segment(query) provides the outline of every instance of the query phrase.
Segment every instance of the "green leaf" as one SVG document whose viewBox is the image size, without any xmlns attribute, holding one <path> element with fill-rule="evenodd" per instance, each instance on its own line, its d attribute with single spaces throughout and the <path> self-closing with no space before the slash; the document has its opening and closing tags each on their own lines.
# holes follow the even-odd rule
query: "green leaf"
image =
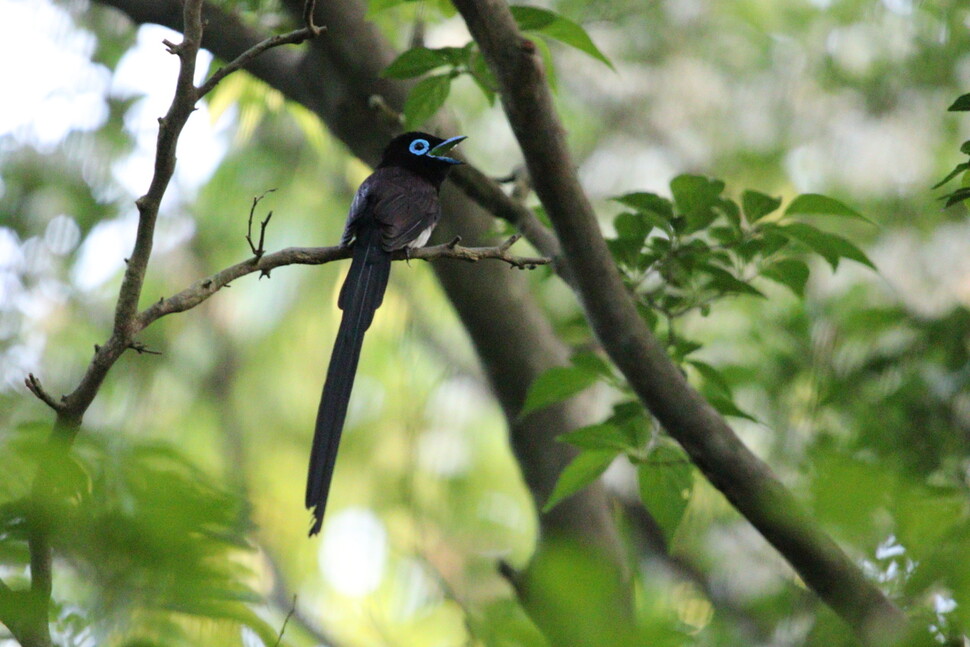
<svg viewBox="0 0 970 647">
<path fill-rule="evenodd" d="M 724 293 L 743 294 L 765 298 L 763 293 L 744 281 L 737 278 L 729 272 L 721 268 L 708 264 L 697 268 L 711 276 L 711 285 Z"/>
<path fill-rule="evenodd" d="M 733 200 L 722 198 L 716 202 L 716 205 L 721 211 L 731 222 L 734 226 L 739 228 L 741 219 L 740 216 L 741 211 L 737 204 Z"/>
<path fill-rule="evenodd" d="M 446 101 L 450 91 L 451 77 L 446 74 L 428 77 L 413 87 L 404 105 L 405 124 L 406 128 L 415 128 L 433 116 Z"/>
<path fill-rule="evenodd" d="M 580 50 L 615 70 L 613 64 L 593 42 L 584 28 L 578 24 L 554 12 L 542 8 L 527 6 L 511 6 L 510 10 L 521 30 L 526 31 L 535 31 Z"/>
<path fill-rule="evenodd" d="M 671 346 L 670 353 L 675 362 L 679 363 L 685 359 L 690 354 L 703 347 L 702 344 L 691 340 L 678 337 Z"/>
<path fill-rule="evenodd" d="M 630 269 L 643 269 L 645 261 L 642 253 L 642 242 L 626 238 L 606 239 L 607 246 L 614 260 L 617 264 Z"/>
<path fill-rule="evenodd" d="M 759 421 L 748 413 L 740 409 L 731 398 L 727 398 L 715 395 L 712 395 L 706 398 L 710 404 L 720 413 L 723 415 L 743 418 L 757 423 Z"/>
<path fill-rule="evenodd" d="M 657 195 L 653 193 L 643 192 L 635 192 L 612 198 L 612 200 L 641 212 L 650 212 L 658 214 L 667 219 L 673 217 L 673 206 L 670 200 Z"/>
<path fill-rule="evenodd" d="M 589 485 L 601 475 L 617 456 L 618 452 L 611 450 L 582 451 L 561 473 L 548 500 L 543 507 L 543 512 L 547 512 L 563 500 Z"/>
<path fill-rule="evenodd" d="M 579 428 L 558 436 L 557 440 L 563 441 L 585 450 L 606 450 L 627 451 L 636 449 L 636 445 L 631 442 L 631 438 L 625 431 L 613 424 L 607 423 L 600 423 Z"/>
<path fill-rule="evenodd" d="M 558 79 L 551 50 L 547 42 L 542 39 L 536 39 L 534 43 L 542 58 L 546 76 L 549 86 L 554 93 L 558 91 Z"/>
<path fill-rule="evenodd" d="M 839 258 L 848 258 L 868 266 L 872 269 L 876 269 L 870 259 L 855 245 L 843 237 L 831 233 L 825 232 L 804 223 L 792 223 L 779 227 L 780 231 L 794 239 L 798 240 L 825 258 L 833 268 L 837 270 Z"/>
<path fill-rule="evenodd" d="M 742 195 L 742 204 L 743 210 L 748 222 L 753 223 L 768 215 L 778 209 L 781 203 L 781 198 L 775 198 L 759 192 L 751 190 L 746 190 Z"/>
<path fill-rule="evenodd" d="M 740 241 L 741 237 L 740 233 L 736 228 L 728 226 L 717 226 L 709 228 L 708 232 L 714 240 L 724 245 L 732 244 Z"/>
<path fill-rule="evenodd" d="M 456 65 L 463 57 L 466 51 L 462 48 L 451 48 L 431 49 L 423 47 L 416 47 L 404 52 L 381 72 L 381 76 L 385 78 L 405 79 L 419 76 L 444 65 Z"/>
<path fill-rule="evenodd" d="M 948 108 L 948 111 L 970 111 L 970 94 L 964 94 L 955 100 L 953 104 Z"/>
<path fill-rule="evenodd" d="M 587 388 L 597 381 L 598 377 L 595 373 L 576 367 L 553 367 L 537 377 L 530 386 L 525 401 L 521 415 L 526 415 L 540 409 L 565 400 Z"/>
<path fill-rule="evenodd" d="M 970 169 L 970 162 L 966 162 L 959 164 L 939 182 L 932 187 L 933 190 L 939 188 L 961 173 Z"/>
<path fill-rule="evenodd" d="M 570 360 L 574 367 L 589 373 L 605 377 L 613 377 L 613 373 L 610 364 L 598 354 L 591 352 L 582 352 L 573 356 Z"/>
<path fill-rule="evenodd" d="M 627 446 L 638 448 L 645 446 L 648 442 L 651 435 L 653 422 L 639 400 L 617 403 L 613 408 L 613 414 L 608 418 L 607 422 L 621 429 L 627 439 Z"/>
<path fill-rule="evenodd" d="M 783 259 L 774 263 L 761 271 L 761 275 L 769 279 L 786 286 L 800 298 L 804 298 L 804 293 L 806 284 L 809 277 L 809 267 L 802 261 L 794 259 Z"/>
<path fill-rule="evenodd" d="M 638 468 L 639 494 L 642 502 L 661 527 L 668 542 L 671 541 L 682 519 L 690 499 L 693 488 L 693 474 L 691 464 L 683 451 L 667 445 L 660 445 L 652 451 L 648 460 L 640 464 Z"/>
<path fill-rule="evenodd" d="M 970 155 L 970 140 L 967 140 L 962 143 L 960 147 L 960 152 L 964 154 Z"/>
<path fill-rule="evenodd" d="M 630 212 L 623 212 L 614 219 L 614 226 L 618 238 L 637 242 L 643 242 L 652 229 L 652 225 L 643 216 L 643 214 Z"/>
<path fill-rule="evenodd" d="M 945 200 L 945 209 L 959 202 L 961 202 L 970 198 L 970 187 L 966 187 L 957 190 L 943 197 Z"/>
<path fill-rule="evenodd" d="M 537 31 L 547 27 L 554 23 L 558 17 L 556 13 L 545 9 L 527 6 L 510 6 L 509 8 L 518 25 L 519 29 L 525 31 Z"/>
<path fill-rule="evenodd" d="M 481 618 L 473 617 L 470 613 L 466 619 L 471 633 L 485 645 L 499 647 L 549 647 L 549 643 L 520 605 L 517 598 L 499 598 L 486 604 L 481 609 Z"/>
<path fill-rule="evenodd" d="M 695 368 L 704 380 L 705 385 L 711 387 L 722 395 L 729 398 L 732 396 L 732 391 L 729 385 L 719 371 L 712 366 L 704 362 L 697 360 L 688 360 L 687 363 Z"/>
<path fill-rule="evenodd" d="M 785 215 L 831 215 L 859 219 L 871 224 L 875 223 L 856 211 L 837 200 L 820 194 L 802 194 L 795 198 L 789 205 L 785 211 Z"/>
<path fill-rule="evenodd" d="M 475 50 L 469 54 L 468 67 L 471 76 L 483 93 L 490 105 L 494 105 L 497 93 L 498 83 L 482 55 L 479 51 Z"/>
<path fill-rule="evenodd" d="M 717 216 L 714 209 L 725 186 L 722 181 L 701 176 L 684 174 L 676 177 L 671 181 L 670 186 L 678 210 L 687 220 L 683 233 L 691 233 L 701 230 L 713 221 Z"/>
</svg>

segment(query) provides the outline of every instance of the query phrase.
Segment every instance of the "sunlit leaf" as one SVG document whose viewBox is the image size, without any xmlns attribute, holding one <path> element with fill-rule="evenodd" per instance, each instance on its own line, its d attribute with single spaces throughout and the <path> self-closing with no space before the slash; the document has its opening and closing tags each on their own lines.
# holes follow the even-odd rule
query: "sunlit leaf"
<svg viewBox="0 0 970 647">
<path fill-rule="evenodd" d="M 671 540 L 684 515 L 693 489 L 693 473 L 691 464 L 685 453 L 678 448 L 666 445 L 658 445 L 650 454 L 649 458 L 638 466 L 638 477 L 640 498 L 644 505 L 661 527 L 668 542 Z"/>
<path fill-rule="evenodd" d="M 652 225 L 644 218 L 642 214 L 630 212 L 623 212 L 614 219 L 614 225 L 618 238 L 629 240 L 635 242 L 640 242 L 644 240 L 652 229 Z"/>
<path fill-rule="evenodd" d="M 492 72 L 481 53 L 477 50 L 473 50 L 469 55 L 468 67 L 471 76 L 485 96 L 490 105 L 494 104 L 498 88 L 498 84 Z"/>
<path fill-rule="evenodd" d="M 781 203 L 781 198 L 775 198 L 753 190 L 746 190 L 742 195 L 742 204 L 743 210 L 748 222 L 753 223 L 768 215 L 778 209 Z"/>
<path fill-rule="evenodd" d="M 570 462 L 560 475 L 548 500 L 543 507 L 544 512 L 551 510 L 558 503 L 586 487 L 593 482 L 601 475 L 617 456 L 618 452 L 613 450 L 594 450 L 592 451 L 583 451 Z"/>
<path fill-rule="evenodd" d="M 670 187 L 679 212 L 686 218 L 686 227 L 681 230 L 685 233 L 690 233 L 704 228 L 714 220 L 717 215 L 714 211 L 714 207 L 718 202 L 725 185 L 722 181 L 701 176 L 684 174 L 676 177 L 670 182 Z"/>
<path fill-rule="evenodd" d="M 434 115 L 447 99 L 450 91 L 451 77 L 446 74 L 428 77 L 413 87 L 404 105 L 404 113 L 407 128 L 413 128 L 422 124 Z"/>
<path fill-rule="evenodd" d="M 837 269 L 840 258 L 846 258 L 857 261 L 875 270 L 874 263 L 856 246 L 842 236 L 823 231 L 803 223 L 791 223 L 781 227 L 785 234 L 803 243 L 826 259 L 833 269 Z"/>
<path fill-rule="evenodd" d="M 596 382 L 598 378 L 596 374 L 590 371 L 575 367 L 554 367 L 539 375 L 529 387 L 521 415 L 526 415 L 540 409 L 562 401 L 584 390 Z"/>
<path fill-rule="evenodd" d="M 526 31 L 537 31 L 549 37 L 580 50 L 614 69 L 613 64 L 593 42 L 584 28 L 578 24 L 550 10 L 528 6 L 511 6 L 510 9 L 521 30 Z"/>
<path fill-rule="evenodd" d="M 702 271 L 708 274 L 711 278 L 711 285 L 724 293 L 743 294 L 764 298 L 766 296 L 762 292 L 748 283 L 739 279 L 724 269 L 712 265 L 706 264 L 698 268 Z"/>
<path fill-rule="evenodd" d="M 643 192 L 634 192 L 613 198 L 614 201 L 639 211 L 648 212 L 652 212 L 668 218 L 673 217 L 673 206 L 669 200 L 653 193 Z"/>
<path fill-rule="evenodd" d="M 795 198 L 785 210 L 785 215 L 828 215 L 852 218 L 861 220 L 871 224 L 875 223 L 856 211 L 839 201 L 824 195 L 816 194 L 802 194 Z"/>
<path fill-rule="evenodd" d="M 805 289 L 809 276 L 809 268 L 804 262 L 796 259 L 782 259 L 765 268 L 761 272 L 761 276 L 770 279 L 787 287 L 799 297 L 804 298 Z"/>
<path fill-rule="evenodd" d="M 482 639 L 485 645 L 500 647 L 549 647 L 547 640 L 531 620 L 514 597 L 510 599 L 500 599 L 487 603 L 482 610 L 482 620 L 474 624 L 474 634 Z M 473 622 L 477 619 L 470 614 L 465 622 Z"/>
<path fill-rule="evenodd" d="M 605 377 L 612 377 L 613 373 L 610 363 L 598 354 L 591 352 L 576 353 L 569 361 L 577 368 L 587 372 Z"/>
<path fill-rule="evenodd" d="M 688 364 L 692 366 L 704 379 L 705 384 L 709 386 L 724 396 L 730 398 L 732 395 L 732 391 L 729 385 L 719 371 L 712 366 L 704 362 L 696 360 L 688 360 Z"/>
<path fill-rule="evenodd" d="M 579 428 L 561 435 L 556 439 L 586 450 L 607 450 L 626 451 L 635 449 L 636 445 L 632 443 L 628 434 L 615 425 L 607 423 L 600 423 Z"/>
<path fill-rule="evenodd" d="M 437 68 L 447 65 L 455 65 L 460 62 L 466 53 L 463 48 L 449 48 L 431 49 L 424 47 L 415 47 L 404 52 L 381 72 L 381 76 L 388 78 L 404 79 L 419 76 Z"/>
<path fill-rule="evenodd" d="M 558 77 L 551 50 L 548 43 L 543 39 L 536 39 L 534 43 L 542 58 L 546 78 L 550 88 L 554 93 L 558 91 Z"/>
<path fill-rule="evenodd" d="M 739 408 L 732 399 L 715 395 L 707 396 L 708 402 L 720 413 L 727 416 L 731 416 L 743 418 L 755 422 L 759 422 L 755 417 Z"/>
<path fill-rule="evenodd" d="M 970 169 L 970 162 L 964 162 L 955 166 L 955 168 L 940 181 L 931 188 L 937 189 L 951 180 L 958 175 Z"/>
</svg>

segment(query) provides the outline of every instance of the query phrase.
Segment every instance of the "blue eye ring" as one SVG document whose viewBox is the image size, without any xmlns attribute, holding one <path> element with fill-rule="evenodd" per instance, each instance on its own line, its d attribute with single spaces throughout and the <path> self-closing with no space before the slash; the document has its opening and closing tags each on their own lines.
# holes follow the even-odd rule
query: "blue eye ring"
<svg viewBox="0 0 970 647">
<path fill-rule="evenodd" d="M 430 149 L 430 144 L 427 140 L 423 139 L 416 139 L 411 143 L 409 147 L 409 151 L 413 154 L 418 155 L 425 155 Z"/>
</svg>

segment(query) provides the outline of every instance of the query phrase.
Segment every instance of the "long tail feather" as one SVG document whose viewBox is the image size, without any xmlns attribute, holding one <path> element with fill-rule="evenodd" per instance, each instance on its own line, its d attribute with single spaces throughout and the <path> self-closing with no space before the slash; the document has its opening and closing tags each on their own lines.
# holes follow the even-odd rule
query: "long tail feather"
<svg viewBox="0 0 970 647">
<path fill-rule="evenodd" d="M 351 267 L 340 294 L 338 305 L 344 312 L 332 353 L 317 417 L 310 461 L 306 494 L 306 506 L 313 509 L 314 522 L 310 531 L 311 536 L 320 531 L 336 459 L 339 444 L 365 332 L 370 326 L 377 308 L 381 305 L 388 280 L 391 265 L 390 254 L 381 248 L 381 236 L 378 228 L 365 227 L 358 231 Z"/>
</svg>

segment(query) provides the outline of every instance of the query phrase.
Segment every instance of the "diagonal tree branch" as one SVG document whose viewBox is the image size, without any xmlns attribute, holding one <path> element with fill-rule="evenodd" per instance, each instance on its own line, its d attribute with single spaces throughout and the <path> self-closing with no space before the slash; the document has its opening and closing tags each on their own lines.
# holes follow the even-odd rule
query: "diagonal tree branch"
<svg viewBox="0 0 970 647">
<path fill-rule="evenodd" d="M 875 586 L 805 511 L 769 468 L 741 442 L 724 420 L 687 382 L 642 321 L 615 268 L 591 206 L 580 185 L 547 84 L 540 55 L 532 42 L 522 37 L 504 0 L 453 0 L 499 82 L 503 108 L 522 148 L 537 194 L 550 215 L 590 323 L 604 347 L 645 404 L 689 454 L 706 476 L 790 563 L 809 586 L 850 625 L 860 638 L 872 645 L 898 640 L 906 624 L 904 615 Z"/>
</svg>

